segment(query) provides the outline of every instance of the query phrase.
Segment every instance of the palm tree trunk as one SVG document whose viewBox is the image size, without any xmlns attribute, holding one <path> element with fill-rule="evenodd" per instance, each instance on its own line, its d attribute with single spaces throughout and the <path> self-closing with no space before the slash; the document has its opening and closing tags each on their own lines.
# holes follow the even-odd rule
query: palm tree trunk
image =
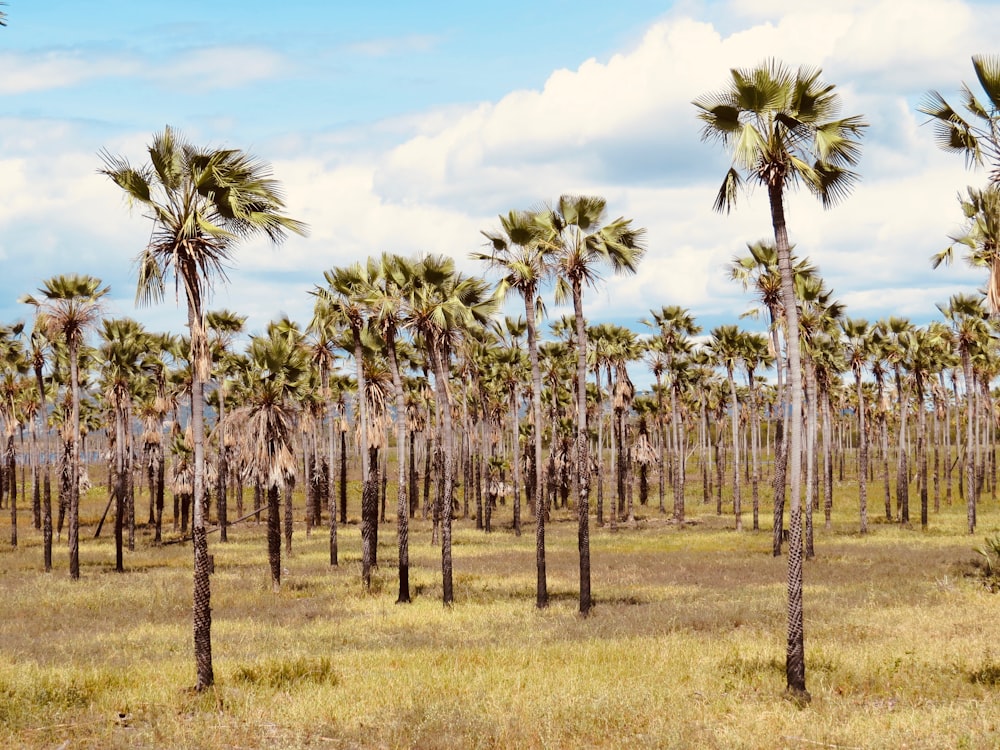
<svg viewBox="0 0 1000 750">
<path fill-rule="evenodd" d="M 736 531 L 743 531 L 741 496 L 739 435 L 738 425 L 739 419 L 739 406 L 732 368 L 728 367 L 727 372 L 730 389 L 731 402 L 730 407 L 732 447 L 733 485 L 733 502 Z"/>
<path fill-rule="evenodd" d="M 272 590 L 275 594 L 280 591 L 281 577 L 281 532 L 280 503 L 279 490 L 276 483 L 270 483 L 266 489 L 268 510 L 267 523 L 268 557 L 271 576 Z"/>
<path fill-rule="evenodd" d="M 43 480 L 42 499 L 42 515 L 43 549 L 44 566 L 46 573 L 52 570 L 52 516 L 51 493 L 51 481 L 49 464 L 46 462 Z"/>
<path fill-rule="evenodd" d="M 69 470 L 68 504 L 69 567 L 70 577 L 75 580 L 80 579 L 79 546 L 79 509 L 80 461 L 80 398 L 78 353 L 76 344 L 70 338 L 69 349 L 72 402 L 71 430 L 72 430 L 70 461 Z"/>
<path fill-rule="evenodd" d="M 386 345 L 393 385 L 395 402 L 398 489 L 397 496 L 397 536 L 398 558 L 398 594 L 396 603 L 410 603 L 408 539 L 409 532 L 408 523 L 410 510 L 407 494 L 407 466 L 405 450 L 406 438 L 406 410 L 403 386 L 398 364 L 394 336 L 387 336 Z"/>
<path fill-rule="evenodd" d="M 590 477 L 587 427 L 586 382 L 587 365 L 586 360 L 586 345 L 587 341 L 582 299 L 582 280 L 576 276 L 572 281 L 576 334 L 577 356 L 577 424 L 576 447 L 578 494 L 578 543 L 580 582 L 579 611 L 581 615 L 587 616 L 592 608 L 591 591 L 591 575 L 589 525 L 589 493 Z"/>
<path fill-rule="evenodd" d="M 787 453 L 790 490 L 789 511 L 788 598 L 788 614 L 786 666 L 787 691 L 797 700 L 808 701 L 810 697 L 806 689 L 804 650 L 804 624 L 802 595 L 803 583 L 803 565 L 801 503 L 802 385 L 798 314 L 790 256 L 791 255 L 784 218 L 782 186 L 779 182 L 769 184 L 769 197 L 777 252 L 786 325 L 786 339 L 789 365 L 790 415 L 791 426 Z"/>
<path fill-rule="evenodd" d="M 204 378 L 210 370 L 210 353 L 208 348 L 199 304 L 189 298 L 194 293 L 188 284 L 188 321 L 191 337 L 192 375 L 191 384 L 193 452 L 194 456 L 193 498 L 194 509 L 192 529 L 194 562 L 193 585 L 193 637 L 197 676 L 196 689 L 200 691 L 214 684 L 211 644 L 211 600 L 210 583 L 211 561 L 209 555 L 206 529 L 204 429 Z"/>
<path fill-rule="evenodd" d="M 966 408 L 967 412 L 966 427 L 965 489 L 967 508 L 967 525 L 969 534 L 975 534 L 976 516 L 975 468 L 974 463 L 975 445 L 974 426 L 973 421 L 975 388 L 971 358 L 967 349 L 963 349 L 961 354 L 966 390 Z"/>
<path fill-rule="evenodd" d="M 447 372 L 443 360 L 443 352 L 432 347 L 431 351 L 439 409 L 439 427 L 441 434 L 442 471 L 441 532 L 443 601 L 446 606 L 453 604 L 452 525 L 452 516 L 454 473 L 454 458 L 453 431 L 451 413 L 451 401 L 447 381 Z"/>
<path fill-rule="evenodd" d="M 543 449 L 542 440 L 541 375 L 538 356 L 537 339 L 534 303 L 534 289 L 525 294 L 527 344 L 531 371 L 531 407 L 533 422 L 533 450 L 535 533 L 536 571 L 536 608 L 545 608 L 548 603 L 545 550 L 544 509 Z"/>
<path fill-rule="evenodd" d="M 334 477 L 335 447 L 335 436 L 338 430 L 337 420 L 335 416 L 332 404 L 328 404 L 327 412 L 328 422 L 327 430 L 328 448 L 328 499 L 330 520 L 329 541 L 329 565 L 338 567 L 338 527 L 337 496 Z"/>
<path fill-rule="evenodd" d="M 227 471 L 225 431 L 224 421 L 225 417 L 225 384 L 224 379 L 220 378 L 220 383 L 218 388 L 219 406 L 217 425 L 223 428 L 219 430 L 219 439 L 217 473 L 217 498 L 218 518 L 220 530 L 220 542 L 228 542 L 227 485 Z"/>
</svg>

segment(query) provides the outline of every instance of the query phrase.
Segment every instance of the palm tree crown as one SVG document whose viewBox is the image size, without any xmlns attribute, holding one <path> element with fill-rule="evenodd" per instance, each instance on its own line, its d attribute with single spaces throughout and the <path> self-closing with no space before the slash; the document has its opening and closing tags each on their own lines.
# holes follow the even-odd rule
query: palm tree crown
<svg viewBox="0 0 1000 750">
<path fill-rule="evenodd" d="M 802 182 L 828 207 L 847 195 L 859 176 L 848 168 L 857 163 L 860 152 L 859 136 L 867 125 L 859 115 L 835 120 L 841 106 L 834 86 L 824 83 L 819 69 L 802 66 L 794 73 L 778 61 L 771 59 L 752 69 L 731 69 L 731 84 L 721 91 L 696 99 L 693 103 L 700 110 L 698 117 L 703 123 L 702 140 L 719 141 L 732 155 L 732 165 L 725 177 L 714 205 L 714 209 L 729 211 L 734 204 L 739 189 L 747 178 L 767 186 L 787 188 Z"/>
</svg>

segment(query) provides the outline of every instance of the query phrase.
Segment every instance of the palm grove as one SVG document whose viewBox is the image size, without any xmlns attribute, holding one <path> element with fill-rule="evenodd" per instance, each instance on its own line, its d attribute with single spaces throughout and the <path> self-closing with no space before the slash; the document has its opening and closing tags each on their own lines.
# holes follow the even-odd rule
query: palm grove
<svg viewBox="0 0 1000 750">
<path fill-rule="evenodd" d="M 113 511 L 117 571 L 144 521 L 152 544 L 190 541 L 193 553 L 193 639 L 198 689 L 213 685 L 210 532 L 224 544 L 237 524 L 264 518 L 271 585 L 280 592 L 283 556 L 292 553 L 294 523 L 304 521 L 307 535 L 328 534 L 330 566 L 339 566 L 338 535 L 348 520 L 348 489 L 360 485 L 361 585 L 371 591 L 374 571 L 386 564 L 398 570 L 397 603 L 410 602 L 409 519 L 431 519 L 432 543 L 439 547 L 443 603 L 455 601 L 453 524 L 471 517 L 477 529 L 535 530 L 536 607 L 548 606 L 544 528 L 555 511 L 573 512 L 578 529 L 580 614 L 591 613 L 590 523 L 611 530 L 634 528 L 638 514 L 662 514 L 683 530 L 689 502 L 732 516 L 735 531 L 762 530 L 761 511 L 772 510 L 773 553 L 788 555 L 787 687 L 792 698 L 807 700 L 802 603 L 803 561 L 815 555 L 815 513 L 829 529 L 835 482 L 857 483 L 859 533 L 870 532 L 869 511 L 909 526 L 912 496 L 924 530 L 940 504 L 963 498 L 972 534 L 981 493 L 996 491 L 992 381 L 1000 369 L 994 318 L 1000 299 L 997 250 L 1000 239 L 1000 57 L 974 57 L 973 66 L 986 101 L 964 86 L 960 110 L 932 91 L 922 104 L 942 147 L 992 169 L 987 185 L 969 189 L 960 204 L 966 227 L 932 263 L 950 262 L 958 249 L 989 273 L 986 295 L 957 294 L 939 307 L 943 320 L 919 327 L 900 317 L 870 321 L 849 316 L 807 256 L 794 250 L 783 210 L 787 190 L 803 185 L 829 208 L 850 194 L 866 123 L 861 116 L 841 116 L 839 96 L 815 68 L 793 70 L 776 61 L 733 71 L 723 87 L 694 101 L 704 140 L 721 145 L 732 158 L 714 206 L 729 212 L 745 187 L 762 186 L 767 194 L 774 236 L 748 243 L 724 271 L 751 293 L 767 324 L 764 335 L 724 324 L 704 334 L 690 311 L 671 303 L 651 310 L 638 329 L 587 321 L 585 296 L 610 274 L 634 274 L 647 250 L 645 232 L 594 196 L 565 195 L 543 208 L 509 211 L 481 233 L 482 276 L 463 273 L 448 255 L 401 256 L 389 253 L 328 270 L 316 283 L 311 321 L 274 320 L 262 334 L 244 336 L 245 316 L 208 307 L 244 239 L 262 235 L 276 244 L 308 227 L 287 215 L 282 192 L 267 163 L 237 149 L 199 149 L 169 127 L 154 136 L 142 165 L 104 151 L 101 170 L 152 224 L 151 239 L 138 255 L 137 304 L 158 303 L 172 282 L 188 312 L 186 336 L 149 331 L 132 319 L 105 316 L 103 282 L 85 273 L 54 276 L 25 298 L 35 322 L 0 327 L 0 406 L 6 438 L 0 496 L 10 509 L 12 546 L 18 542 L 18 496 L 43 540 L 45 570 L 52 569 L 52 541 L 67 533 L 70 577 L 80 578 L 80 499 L 95 465 L 107 466 L 108 504 L 96 534 Z M 390 507 L 394 507 L 397 561 L 377 560 L 378 539 Z M 637 393 L 629 373 L 646 366 L 656 382 L 650 393 Z M 543 326 L 547 293 L 573 313 Z"/>
</svg>

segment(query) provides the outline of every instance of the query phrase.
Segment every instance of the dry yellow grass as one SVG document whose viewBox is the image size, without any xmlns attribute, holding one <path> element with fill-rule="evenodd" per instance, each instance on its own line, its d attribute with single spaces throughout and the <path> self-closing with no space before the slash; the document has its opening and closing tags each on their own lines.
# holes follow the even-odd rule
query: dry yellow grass
<svg viewBox="0 0 1000 750">
<path fill-rule="evenodd" d="M 693 500 L 688 506 L 693 524 L 680 530 L 644 507 L 636 528 L 592 529 L 593 579 L 597 608 L 586 620 L 576 615 L 576 522 L 558 511 L 547 533 L 551 607 L 541 612 L 534 608 L 534 538 L 530 522 L 518 539 L 506 527 L 488 537 L 464 520 L 455 523 L 455 607 L 440 606 L 440 558 L 426 522 L 414 522 L 411 551 L 413 604 L 395 605 L 395 527 L 382 524 L 374 594 L 361 592 L 358 526 L 341 528 L 341 567 L 328 567 L 325 529 L 308 538 L 298 526 L 280 594 L 271 594 L 263 527 L 244 523 L 232 529 L 229 545 L 212 538 L 215 689 L 192 694 L 194 674 L 190 626 L 190 547 L 153 547 L 143 534 L 122 575 L 113 572 L 113 542 L 82 533 L 82 581 L 69 581 L 64 546 L 56 547 L 56 571 L 41 573 L 40 535 L 22 523 L 19 549 L 0 548 L 5 613 L 0 622 L 0 747 L 142 748 L 580 748 L 995 748 L 1000 746 L 998 611 L 1000 600 L 971 577 L 972 547 L 999 530 L 1000 510 L 987 500 L 975 538 L 963 533 L 964 509 L 957 505 L 933 516 L 929 533 L 875 522 L 867 539 L 854 534 L 856 509 L 845 486 L 838 495 L 833 531 L 816 530 L 817 559 L 807 562 L 805 591 L 807 680 L 814 701 L 802 709 L 784 699 L 785 560 L 771 557 L 769 531 L 734 533 L 732 520 Z M 83 517 L 94 520 L 104 500 L 95 489 Z M 508 524 L 509 506 L 498 514 Z"/>
</svg>

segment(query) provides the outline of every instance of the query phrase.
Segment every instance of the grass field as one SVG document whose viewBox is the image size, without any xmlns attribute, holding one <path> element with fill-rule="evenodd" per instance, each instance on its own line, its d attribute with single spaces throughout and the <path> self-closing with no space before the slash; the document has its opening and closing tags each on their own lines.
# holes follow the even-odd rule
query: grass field
<svg viewBox="0 0 1000 750">
<path fill-rule="evenodd" d="M 929 532 L 876 522 L 867 538 L 856 535 L 856 507 L 846 486 L 838 488 L 833 531 L 816 530 L 817 558 L 805 563 L 806 682 L 814 700 L 804 708 L 784 700 L 785 558 L 772 558 L 770 531 L 735 533 L 733 520 L 689 497 L 689 525 L 679 529 L 651 508 L 641 508 L 635 528 L 592 529 L 594 612 L 588 619 L 577 616 L 576 521 L 559 510 L 547 531 L 550 608 L 539 612 L 534 605 L 534 534 L 530 520 L 520 538 L 508 531 L 510 507 L 499 508 L 500 531 L 485 536 L 469 519 L 455 522 L 455 606 L 440 605 L 440 552 L 430 544 L 429 522 L 414 521 L 411 539 L 413 604 L 395 605 L 395 525 L 382 524 L 373 594 L 361 592 L 357 508 L 340 534 L 341 566 L 330 568 L 325 530 L 308 537 L 297 527 L 280 594 L 271 594 L 263 526 L 245 522 L 232 529 L 228 545 L 211 536 L 215 689 L 195 694 L 191 636 L 191 551 L 189 545 L 152 546 L 143 531 L 122 575 L 115 573 L 110 528 L 95 542 L 92 526 L 81 533 L 82 581 L 69 580 L 64 542 L 55 549 L 56 570 L 43 574 L 41 540 L 22 509 L 19 548 L 0 547 L 4 615 L 0 620 L 0 746 L 51 748 L 886 748 L 1000 748 L 1000 595 L 989 593 L 974 575 L 974 548 L 1000 529 L 1000 511 L 992 500 L 983 503 L 977 535 L 963 534 L 965 511 L 959 503 L 932 517 Z M 86 499 L 82 521 L 94 524 L 106 498 L 97 488 Z M 10 537 L 4 511 L 0 540 Z"/>
</svg>

